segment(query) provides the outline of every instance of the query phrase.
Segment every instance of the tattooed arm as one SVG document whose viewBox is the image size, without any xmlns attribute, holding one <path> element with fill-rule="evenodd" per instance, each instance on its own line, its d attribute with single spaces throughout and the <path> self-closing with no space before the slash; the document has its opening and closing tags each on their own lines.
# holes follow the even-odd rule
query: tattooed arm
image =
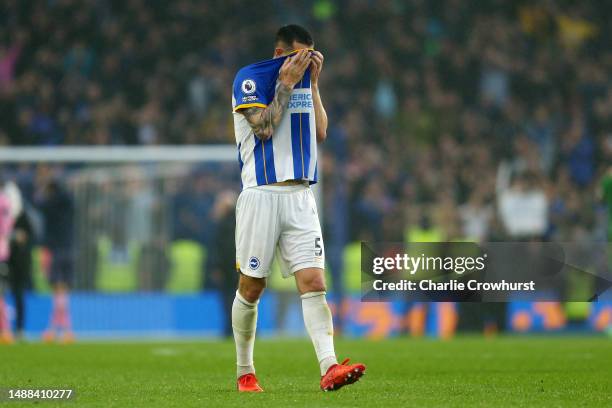
<svg viewBox="0 0 612 408">
<path fill-rule="evenodd" d="M 278 87 L 273 100 L 266 108 L 254 107 L 243 109 L 241 112 L 246 118 L 256 136 L 263 140 L 269 139 L 280 122 L 283 114 L 285 112 L 293 87 L 289 87 L 281 83 Z"/>
<path fill-rule="evenodd" d="M 301 50 L 294 56 L 286 59 L 279 71 L 279 83 L 273 100 L 266 108 L 254 107 L 244 109 L 239 111 L 244 115 L 256 136 L 262 140 L 266 140 L 273 136 L 274 131 L 278 126 L 287 107 L 290 95 L 295 85 L 302 77 L 311 60 L 310 54 L 308 50 Z"/>
</svg>

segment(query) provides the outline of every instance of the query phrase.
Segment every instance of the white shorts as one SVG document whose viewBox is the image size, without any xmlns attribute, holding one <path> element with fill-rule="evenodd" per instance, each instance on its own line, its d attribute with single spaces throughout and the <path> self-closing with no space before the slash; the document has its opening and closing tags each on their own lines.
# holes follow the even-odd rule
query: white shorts
<svg viewBox="0 0 612 408">
<path fill-rule="evenodd" d="M 269 276 L 272 263 L 276 254 L 284 278 L 289 277 L 299 270 L 312 267 L 324 268 L 324 248 L 316 203 L 311 189 L 305 185 L 290 186 L 264 186 L 252 187 L 242 191 L 238 199 L 236 209 L 236 267 L 244 274 L 252 277 L 264 278 Z"/>
</svg>

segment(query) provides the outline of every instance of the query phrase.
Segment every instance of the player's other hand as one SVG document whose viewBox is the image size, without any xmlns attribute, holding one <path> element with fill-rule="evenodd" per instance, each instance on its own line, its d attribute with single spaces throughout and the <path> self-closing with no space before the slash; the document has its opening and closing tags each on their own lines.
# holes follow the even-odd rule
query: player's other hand
<svg viewBox="0 0 612 408">
<path fill-rule="evenodd" d="M 303 49 L 300 50 L 294 55 L 286 59 L 280 69 L 279 74 L 279 79 L 282 84 L 290 88 L 293 88 L 297 82 L 301 80 L 305 71 L 311 62 L 311 55 L 309 50 Z"/>
<path fill-rule="evenodd" d="M 311 85 L 315 86 L 318 85 L 319 76 L 322 69 L 324 58 L 322 53 L 318 51 L 314 51 L 311 55 Z"/>
</svg>

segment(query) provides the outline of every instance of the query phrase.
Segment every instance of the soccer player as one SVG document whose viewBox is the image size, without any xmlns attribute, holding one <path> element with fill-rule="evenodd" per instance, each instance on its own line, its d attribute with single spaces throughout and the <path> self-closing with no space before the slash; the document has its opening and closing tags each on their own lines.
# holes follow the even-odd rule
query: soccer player
<svg viewBox="0 0 612 408">
<path fill-rule="evenodd" d="M 7 306 L 4 300 L 4 287 L 7 286 L 8 278 L 8 263 L 10 252 L 10 239 L 14 224 L 14 217 L 11 200 L 9 196 L 5 191 L 5 182 L 0 174 L 0 343 L 13 343 L 13 338 L 9 322 Z"/>
<path fill-rule="evenodd" d="M 53 302 L 49 326 L 43 334 L 43 341 L 48 342 L 54 341 L 57 334 L 61 334 L 60 341 L 66 343 L 74 342 L 69 307 L 69 288 L 73 278 L 73 262 L 72 258 L 74 206 L 69 193 L 63 189 L 57 181 L 52 181 L 45 186 L 38 204 L 43 214 L 45 229 L 45 245 L 51 253 L 50 283 L 53 289 Z"/>
<path fill-rule="evenodd" d="M 273 59 L 246 66 L 237 73 L 233 86 L 233 116 L 243 190 L 238 199 L 236 210 L 236 267 L 239 274 L 238 288 L 232 307 L 232 325 L 236 345 L 238 390 L 242 392 L 261 392 L 255 373 L 253 357 L 258 301 L 265 287 L 275 253 L 285 278 L 293 276 L 301 296 L 304 322 L 315 349 L 321 372 L 320 388 L 325 391 L 334 390 L 358 380 L 366 370 L 364 364 L 348 364 L 348 359 L 338 365 L 334 348 L 332 316 L 326 301 L 326 289 L 324 277 L 324 248 L 315 200 L 309 185 L 317 182 L 317 143 L 326 139 L 327 117 L 319 92 L 319 78 L 323 64 L 323 55 L 314 49 L 313 39 L 307 30 L 297 25 L 287 25 L 277 32 Z"/>
</svg>

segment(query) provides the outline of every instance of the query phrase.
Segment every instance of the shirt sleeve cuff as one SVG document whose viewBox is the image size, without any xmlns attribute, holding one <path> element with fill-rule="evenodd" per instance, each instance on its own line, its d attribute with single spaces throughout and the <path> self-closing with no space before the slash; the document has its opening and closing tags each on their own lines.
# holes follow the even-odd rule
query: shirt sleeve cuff
<svg viewBox="0 0 612 408">
<path fill-rule="evenodd" d="M 266 108 L 267 106 L 266 104 L 260 103 L 248 103 L 246 104 L 241 104 L 234 107 L 233 111 L 236 112 L 241 109 L 243 109 L 253 107 L 257 107 Z"/>
</svg>

